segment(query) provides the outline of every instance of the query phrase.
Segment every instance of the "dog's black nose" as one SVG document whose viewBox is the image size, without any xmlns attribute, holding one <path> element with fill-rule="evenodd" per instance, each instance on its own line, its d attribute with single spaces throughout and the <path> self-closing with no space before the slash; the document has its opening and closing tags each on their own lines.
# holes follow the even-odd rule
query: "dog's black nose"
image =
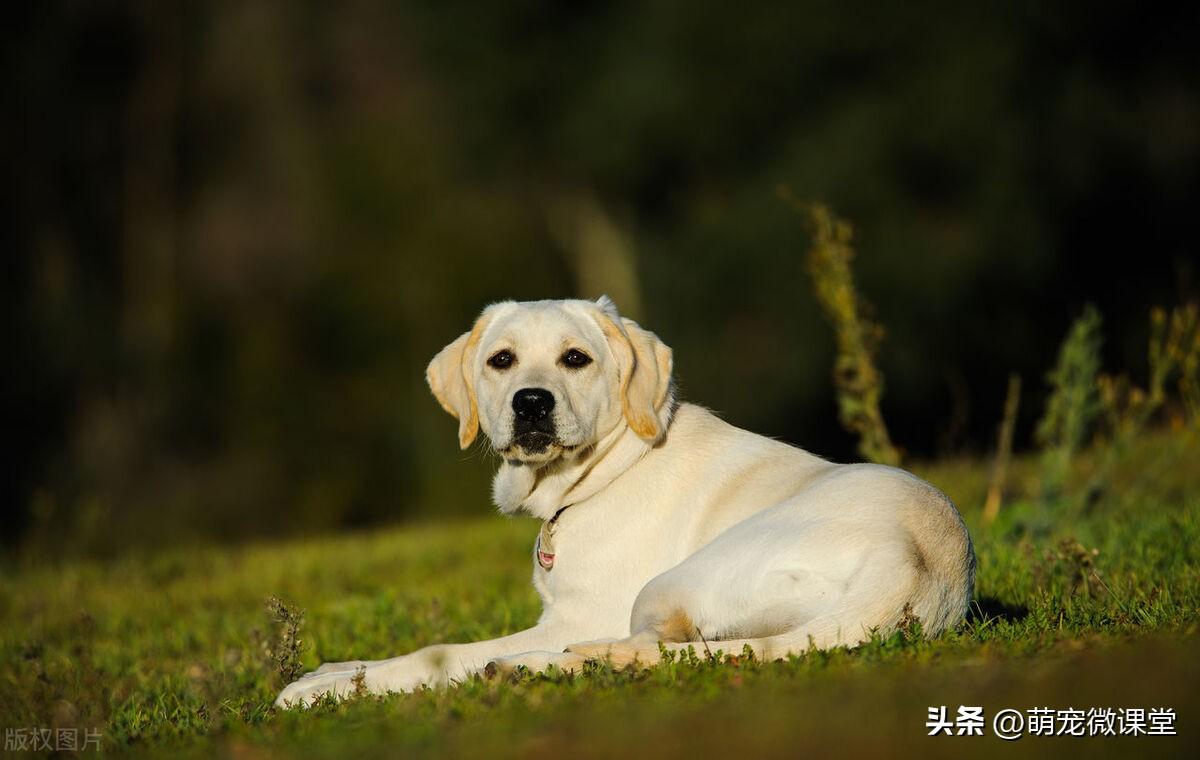
<svg viewBox="0 0 1200 760">
<path fill-rule="evenodd" d="M 542 388 L 524 388 L 516 392 L 513 397 L 512 405 L 518 419 L 529 422 L 533 422 L 543 419 L 548 416 L 554 407 L 555 401 L 552 393 Z"/>
</svg>

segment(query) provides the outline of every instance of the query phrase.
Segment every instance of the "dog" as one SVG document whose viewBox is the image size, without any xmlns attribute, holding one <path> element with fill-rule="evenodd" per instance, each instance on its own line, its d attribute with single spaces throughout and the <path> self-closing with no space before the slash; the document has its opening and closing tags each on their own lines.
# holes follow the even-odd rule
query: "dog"
<svg viewBox="0 0 1200 760">
<path fill-rule="evenodd" d="M 677 402 L 672 375 L 673 352 L 656 335 L 620 315 L 610 299 L 496 303 L 486 308 L 471 329 L 446 346 L 428 365 L 427 382 L 440 405 L 458 420 L 458 443 L 465 450 L 482 433 L 502 460 L 493 483 L 493 500 L 504 514 L 525 513 L 544 521 L 532 551 L 533 583 L 544 604 L 541 617 L 533 628 L 496 639 L 462 644 L 439 644 L 393 659 L 326 664 L 282 690 L 278 706 L 304 705 L 325 694 L 402 692 L 525 668 L 576 671 L 588 660 L 605 659 L 617 666 L 658 663 L 662 650 L 717 650 L 771 660 L 817 648 L 855 645 L 916 616 L 925 635 L 935 635 L 963 619 L 973 592 L 976 556 L 958 510 L 941 491 L 904 470 L 873 464 L 835 464 L 797 448 L 732 426 L 700 406 Z"/>
</svg>

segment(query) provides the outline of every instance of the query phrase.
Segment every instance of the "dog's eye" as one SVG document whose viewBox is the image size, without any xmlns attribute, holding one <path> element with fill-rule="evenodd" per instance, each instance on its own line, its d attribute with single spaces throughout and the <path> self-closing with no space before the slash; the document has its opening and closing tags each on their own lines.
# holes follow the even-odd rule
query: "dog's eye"
<svg viewBox="0 0 1200 760">
<path fill-rule="evenodd" d="M 487 361 L 488 365 L 498 370 L 503 370 L 509 368 L 515 361 L 515 356 L 510 350 L 501 350 L 492 355 Z"/>
<path fill-rule="evenodd" d="M 563 355 L 560 360 L 565 366 L 572 368 L 581 368 L 591 363 L 592 359 L 582 352 L 576 349 L 569 349 Z"/>
</svg>

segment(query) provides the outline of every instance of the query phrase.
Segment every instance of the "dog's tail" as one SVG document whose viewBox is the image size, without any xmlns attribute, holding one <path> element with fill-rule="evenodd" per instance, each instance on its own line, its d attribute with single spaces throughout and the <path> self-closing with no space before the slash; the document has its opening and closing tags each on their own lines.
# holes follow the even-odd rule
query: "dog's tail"
<svg viewBox="0 0 1200 760">
<path fill-rule="evenodd" d="M 925 582 L 919 584 L 909 603 L 913 614 L 921 620 L 924 633 L 928 636 L 935 635 L 963 620 L 973 594 L 976 559 L 971 540 L 960 515 L 949 498 L 937 489 L 921 481 L 916 481 L 918 492 L 901 511 L 901 521 L 912 538 L 911 564 Z"/>
</svg>

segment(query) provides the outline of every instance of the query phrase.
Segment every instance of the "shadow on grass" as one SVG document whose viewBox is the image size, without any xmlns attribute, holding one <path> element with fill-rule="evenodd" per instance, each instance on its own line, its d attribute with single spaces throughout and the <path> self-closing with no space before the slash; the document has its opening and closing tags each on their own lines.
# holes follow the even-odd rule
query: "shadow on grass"
<svg viewBox="0 0 1200 760">
<path fill-rule="evenodd" d="M 971 622 L 982 621 L 990 619 L 999 620 L 1007 622 L 1017 622 L 1025 618 L 1029 613 L 1029 609 L 1022 605 L 1009 604 L 992 597 L 981 597 L 974 600 L 969 607 L 967 620 Z"/>
</svg>

